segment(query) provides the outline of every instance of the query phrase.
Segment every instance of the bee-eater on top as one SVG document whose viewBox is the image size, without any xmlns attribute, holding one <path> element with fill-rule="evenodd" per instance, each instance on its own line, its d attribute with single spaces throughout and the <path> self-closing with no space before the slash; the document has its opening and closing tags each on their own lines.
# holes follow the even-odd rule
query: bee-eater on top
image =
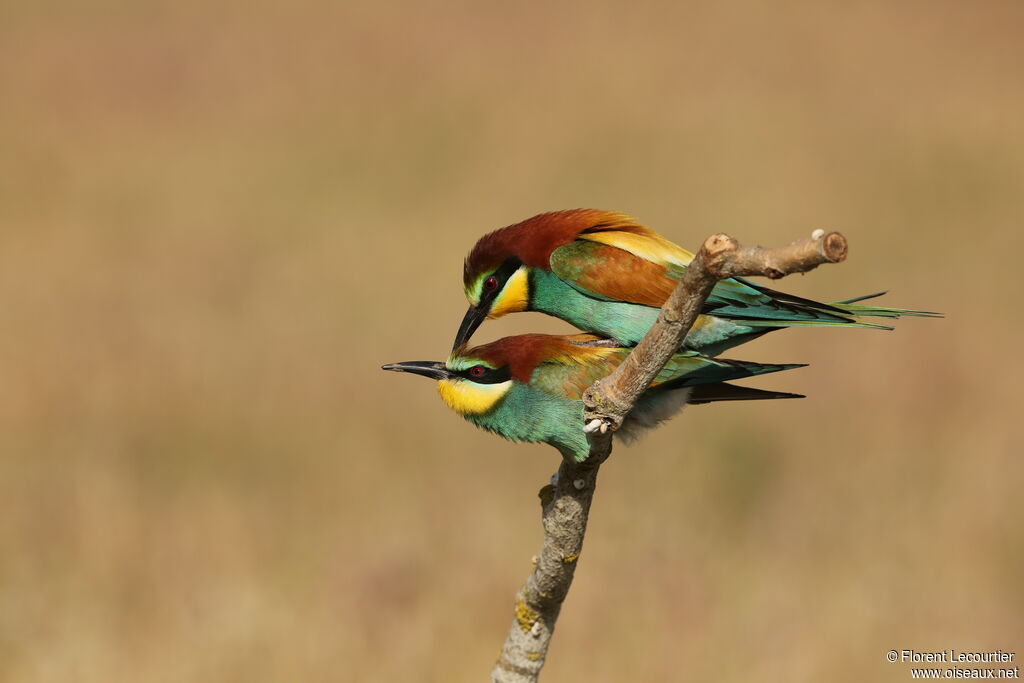
<svg viewBox="0 0 1024 683">
<path fill-rule="evenodd" d="M 453 348 L 461 347 L 485 319 L 521 311 L 538 311 L 559 317 L 584 331 L 600 334 L 628 346 L 637 344 L 651 326 L 694 255 L 624 214 L 591 209 L 579 209 L 542 214 L 487 234 L 478 241 L 466 258 L 464 272 L 465 293 L 471 304 L 461 324 Z M 830 303 L 822 303 L 772 290 L 740 277 L 719 281 L 683 344 L 685 348 L 712 355 L 773 330 L 798 326 L 841 326 L 892 329 L 886 326 L 854 320 L 853 316 L 898 317 L 902 315 L 934 316 L 927 312 L 853 304 L 880 294 Z"/>
<path fill-rule="evenodd" d="M 583 462 L 589 455 L 589 443 L 583 430 L 584 406 L 580 396 L 593 382 L 610 374 L 633 349 L 614 346 L 609 340 L 586 334 L 568 336 L 528 334 L 504 338 L 475 348 L 455 350 L 446 362 L 414 361 L 384 365 L 382 369 L 419 374 L 438 380 L 438 390 L 445 404 L 471 422 L 512 441 L 545 442 L 557 448 L 565 458 Z M 726 381 L 803 366 L 796 364 L 765 364 L 710 358 L 689 350 L 673 355 L 635 405 L 616 434 L 627 440 L 671 417 L 686 404 L 749 399 L 800 398 L 798 394 L 780 393 L 726 384 Z"/>
</svg>

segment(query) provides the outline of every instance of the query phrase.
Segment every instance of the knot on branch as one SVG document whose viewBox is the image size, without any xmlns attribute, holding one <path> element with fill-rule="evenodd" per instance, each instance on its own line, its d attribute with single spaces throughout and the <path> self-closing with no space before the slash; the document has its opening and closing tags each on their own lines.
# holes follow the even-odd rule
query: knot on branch
<svg viewBox="0 0 1024 683">
<path fill-rule="evenodd" d="M 724 233 L 718 233 L 707 238 L 704 243 L 703 246 L 709 256 L 716 257 L 728 252 L 737 249 L 739 245 L 735 239 Z"/>
<path fill-rule="evenodd" d="M 605 426 L 599 430 L 602 434 L 609 430 L 614 431 L 620 427 L 625 416 L 632 406 L 618 399 L 618 393 L 614 385 L 609 385 L 603 380 L 598 380 L 584 391 L 582 398 L 584 405 L 584 425 L 590 425 L 595 420 L 599 420 Z M 589 428 L 591 432 L 597 430 Z"/>
<path fill-rule="evenodd" d="M 538 491 L 538 497 L 539 497 L 542 510 L 552 503 L 557 491 L 556 486 L 552 484 L 547 484 Z"/>
<path fill-rule="evenodd" d="M 723 272 L 732 254 L 740 248 L 739 242 L 727 234 L 719 233 L 707 238 L 701 248 L 701 252 L 691 265 L 695 265 L 699 268 L 702 266 L 712 278 L 718 279 L 724 276 Z"/>
</svg>

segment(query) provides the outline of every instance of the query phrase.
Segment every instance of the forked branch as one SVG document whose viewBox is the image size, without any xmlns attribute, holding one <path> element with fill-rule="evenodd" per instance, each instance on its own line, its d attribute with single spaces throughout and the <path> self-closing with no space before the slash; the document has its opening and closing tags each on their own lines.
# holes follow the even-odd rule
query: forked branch
<svg viewBox="0 0 1024 683">
<path fill-rule="evenodd" d="M 529 683 L 537 680 L 543 666 L 559 611 L 570 587 L 582 546 L 599 467 L 610 456 L 613 432 L 619 428 L 636 401 L 682 343 L 718 280 L 735 276 L 765 276 L 775 279 L 789 274 L 808 271 L 822 264 L 842 262 L 847 256 L 847 241 L 840 233 L 819 231 L 781 248 L 744 247 L 725 233 L 708 237 L 659 313 L 658 319 L 634 350 L 611 375 L 594 383 L 583 395 L 586 427 L 591 443 L 590 457 L 582 463 L 564 461 L 550 484 L 540 490 L 544 539 L 533 570 L 516 596 L 513 622 L 492 674 L 492 681 L 499 683 Z"/>
</svg>

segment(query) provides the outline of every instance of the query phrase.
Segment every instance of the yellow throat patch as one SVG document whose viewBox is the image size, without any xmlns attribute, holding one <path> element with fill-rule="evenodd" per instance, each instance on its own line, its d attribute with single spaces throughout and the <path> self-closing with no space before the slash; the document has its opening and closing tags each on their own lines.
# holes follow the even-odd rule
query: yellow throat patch
<svg viewBox="0 0 1024 683">
<path fill-rule="evenodd" d="M 506 314 L 525 310 L 528 302 L 528 278 L 526 266 L 522 266 L 513 273 L 497 298 L 492 305 L 488 315 L 491 319 L 500 317 Z"/>
<path fill-rule="evenodd" d="M 512 380 L 494 384 L 477 384 L 464 379 L 444 379 L 438 381 L 438 391 L 441 397 L 450 408 L 461 415 L 478 415 L 488 412 L 508 391 L 512 385 Z"/>
</svg>

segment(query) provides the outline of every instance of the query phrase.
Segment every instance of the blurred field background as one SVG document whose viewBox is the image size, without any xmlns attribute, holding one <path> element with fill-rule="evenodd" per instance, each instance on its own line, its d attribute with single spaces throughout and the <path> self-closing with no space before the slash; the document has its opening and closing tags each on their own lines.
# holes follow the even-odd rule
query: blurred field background
<svg viewBox="0 0 1024 683">
<path fill-rule="evenodd" d="M 4 681 L 464 681 L 485 679 L 510 622 L 513 595 L 541 541 L 536 492 L 558 463 L 550 447 L 513 445 L 472 428 L 446 409 L 427 380 L 380 372 L 382 362 L 444 357 L 463 312 L 461 258 L 480 234 L 542 211 L 583 206 L 625 210 L 685 246 L 724 230 L 751 244 L 782 245 L 819 227 L 843 231 L 852 243 L 849 262 L 779 283 L 784 290 L 826 300 L 891 289 L 885 303 L 944 311 L 946 320 L 901 320 L 896 331 L 798 330 L 777 333 L 729 354 L 747 360 L 812 363 L 756 385 L 809 394 L 804 401 L 698 407 L 631 448 L 619 447 L 603 472 L 579 573 L 557 628 L 545 681 L 903 681 L 910 667 L 883 661 L 887 649 L 1008 650 L 1024 657 L 1024 562 L 1021 265 L 1024 171 L 1024 8 L 1019 2 L 431 3 L 67 2 L 4 3 L 0 12 L 0 574 L 0 678 Z M 529 313 L 486 324 L 476 338 L 567 328 Z"/>
</svg>

